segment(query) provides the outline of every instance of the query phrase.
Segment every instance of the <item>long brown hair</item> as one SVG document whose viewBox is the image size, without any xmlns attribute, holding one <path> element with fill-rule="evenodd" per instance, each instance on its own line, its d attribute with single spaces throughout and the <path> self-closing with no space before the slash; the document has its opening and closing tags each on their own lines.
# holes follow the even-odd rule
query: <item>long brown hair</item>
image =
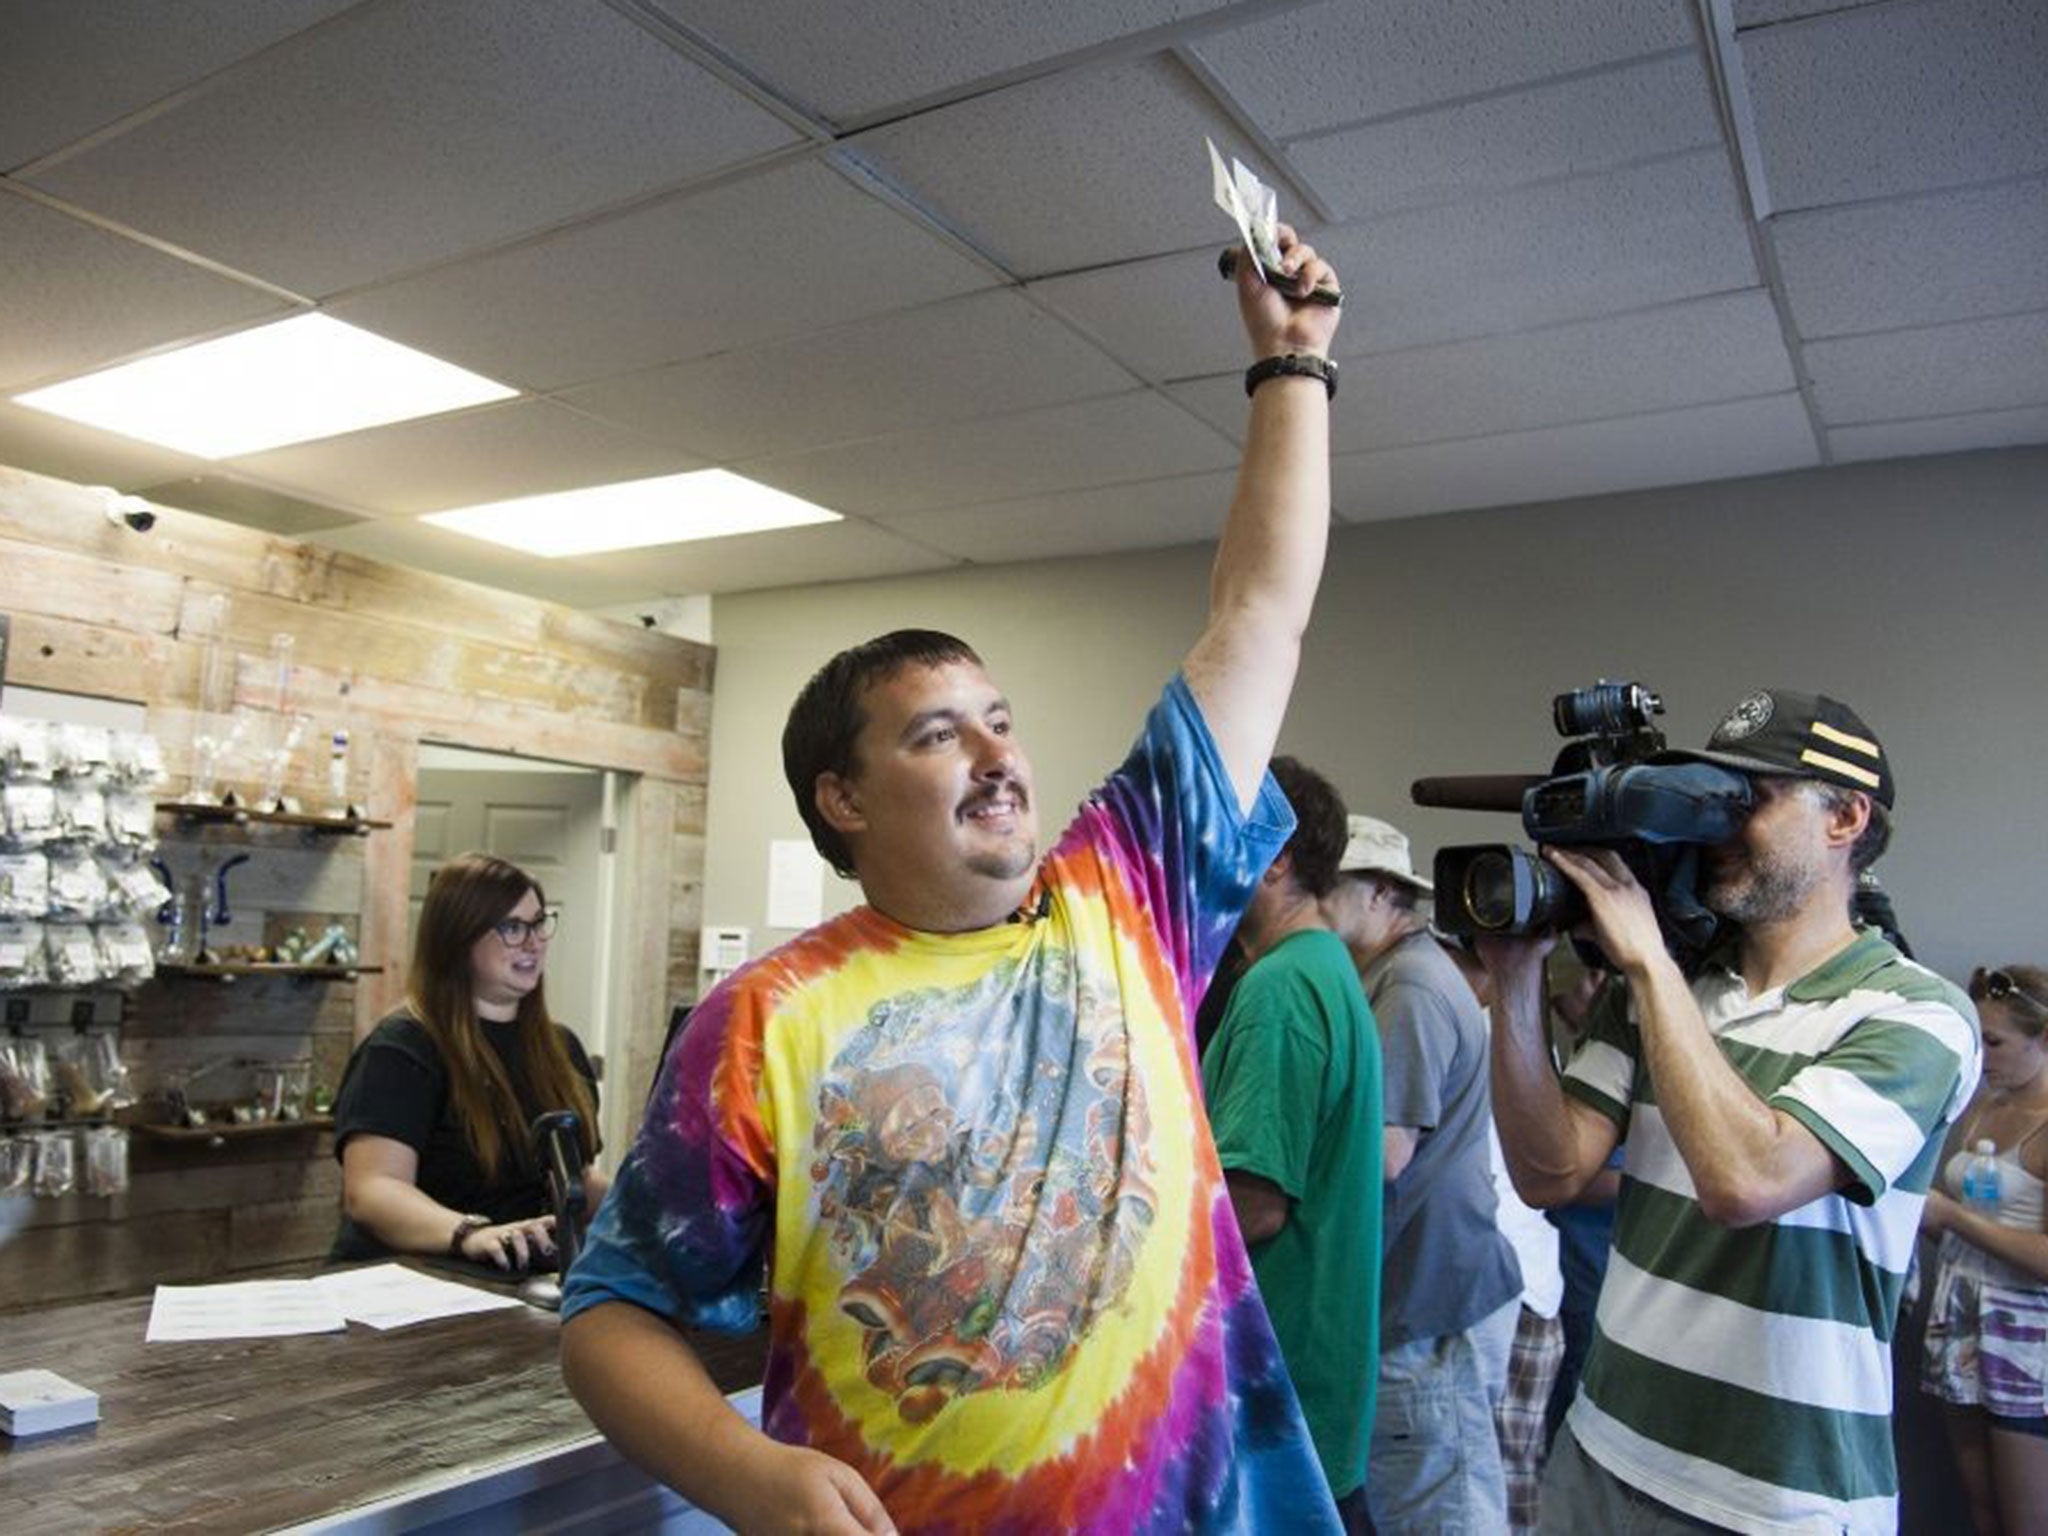
<svg viewBox="0 0 2048 1536">
<path fill-rule="evenodd" d="M 487 1043 L 476 1015 L 471 955 L 474 945 L 510 914 L 529 891 L 545 906 L 541 884 L 512 863 L 484 853 L 461 854 L 433 875 L 420 913 L 408 986 L 408 1008 L 432 1037 L 447 1069 L 450 1097 L 456 1118 L 487 1177 L 495 1179 L 509 1144 L 523 1149 L 527 1133 L 518 1099 L 498 1056 Z M 545 1109 L 572 1108 L 580 1117 L 584 1155 L 595 1153 L 595 1099 L 550 1018 L 539 982 L 519 1003 L 514 1021 L 537 1102 Z"/>
</svg>

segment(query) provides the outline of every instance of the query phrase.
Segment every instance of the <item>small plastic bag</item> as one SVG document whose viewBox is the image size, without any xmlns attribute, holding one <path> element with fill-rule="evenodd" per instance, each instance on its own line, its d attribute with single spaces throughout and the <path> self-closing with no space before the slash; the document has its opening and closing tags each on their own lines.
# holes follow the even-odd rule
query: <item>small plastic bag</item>
<svg viewBox="0 0 2048 1536">
<path fill-rule="evenodd" d="M 105 979 L 122 986 L 140 984 L 155 974 L 155 963 L 148 932 L 139 920 L 126 918 L 112 922 L 95 924 L 94 932 L 99 952 L 101 974 Z"/>
<path fill-rule="evenodd" d="M 75 1118 L 99 1118 L 134 1102 L 128 1090 L 128 1071 L 120 1056 L 118 1041 L 111 1029 L 97 1029 L 60 1038 L 50 1050 L 53 1077 L 65 1103 L 67 1116 Z"/>
<path fill-rule="evenodd" d="M 107 777 L 110 784 L 145 789 L 160 784 L 166 774 L 161 748 L 154 736 L 140 732 L 115 731 L 110 734 L 108 753 Z"/>
<path fill-rule="evenodd" d="M 18 853 L 0 853 L 0 920 L 41 918 L 48 909 L 48 863 L 45 855 L 37 850 Z"/>
<path fill-rule="evenodd" d="M 35 782 L 8 782 L 0 792 L 0 827 L 6 838 L 21 847 L 41 846 L 57 836 L 57 819 L 55 793 L 51 784 Z"/>
<path fill-rule="evenodd" d="M 43 923 L 39 921 L 0 920 L 0 990 L 13 990 L 39 985 L 47 980 L 47 956 Z"/>
<path fill-rule="evenodd" d="M 105 979 L 98 945 L 90 925 L 83 923 L 53 923 L 45 924 L 45 960 L 49 982 L 62 986 L 88 985 Z"/>
<path fill-rule="evenodd" d="M 48 722 L 0 715 L 0 777 L 12 782 L 27 781 L 48 781 L 52 772 L 50 729 Z"/>
<path fill-rule="evenodd" d="M 156 843 L 155 803 L 147 793 L 138 790 L 116 788 L 107 790 L 104 798 L 106 818 L 106 840 L 115 846 L 140 850 L 152 847 Z"/>
<path fill-rule="evenodd" d="M 97 862 L 88 853 L 59 849 L 48 854 L 47 912 L 51 917 L 61 919 L 90 919 L 109 906 L 112 896 L 106 879 Z"/>
<path fill-rule="evenodd" d="M 89 780 L 65 780 L 54 786 L 58 838 L 63 840 L 95 844 L 107 841 L 108 831 L 105 796 L 98 784 Z"/>
<path fill-rule="evenodd" d="M 56 1198 L 72 1193 L 77 1184 L 77 1139 L 71 1132 L 62 1130 L 32 1132 L 35 1149 L 34 1193 L 40 1197 Z"/>
<path fill-rule="evenodd" d="M 36 1121 L 45 1118 L 51 1094 L 51 1082 L 48 1055 L 44 1040 L 38 1035 L 0 1036 L 0 1113 L 10 1120 Z"/>
<path fill-rule="evenodd" d="M 103 772 L 107 766 L 110 748 L 110 733 L 106 727 L 60 722 L 51 728 L 51 747 L 52 765 L 57 777 L 86 778 Z"/>
<path fill-rule="evenodd" d="M 83 1134 L 85 1157 L 84 1187 L 87 1194 L 104 1197 L 125 1193 L 129 1187 L 129 1134 L 123 1127 L 101 1126 L 86 1130 Z"/>
<path fill-rule="evenodd" d="M 145 863 L 137 862 L 118 855 L 99 859 L 101 872 L 111 891 L 110 916 L 154 916 L 172 897 L 172 892 L 155 870 Z"/>
<path fill-rule="evenodd" d="M 29 1137 L 20 1135 L 0 1135 L 0 1194 L 25 1192 L 32 1182 L 35 1159 L 35 1144 Z"/>
</svg>

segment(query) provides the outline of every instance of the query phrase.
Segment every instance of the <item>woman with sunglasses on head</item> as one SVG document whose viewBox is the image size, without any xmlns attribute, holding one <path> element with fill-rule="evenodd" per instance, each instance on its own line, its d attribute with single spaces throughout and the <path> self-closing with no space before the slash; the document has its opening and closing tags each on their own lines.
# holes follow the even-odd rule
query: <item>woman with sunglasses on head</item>
<svg viewBox="0 0 2048 1536">
<path fill-rule="evenodd" d="M 530 1143 L 529 1129 L 537 1115 L 560 1109 L 577 1113 L 585 1162 L 596 1154 L 594 1072 L 576 1036 L 549 1018 L 542 978 L 556 921 L 537 882 L 517 866 L 489 855 L 470 852 L 434 873 L 419 916 L 406 1007 L 382 1020 L 352 1054 L 337 1094 L 335 1144 L 343 1169 L 343 1219 L 330 1259 L 343 1261 L 406 1253 L 456 1257 L 510 1271 L 551 1267 L 556 1247 L 543 1168 Z M 607 1182 L 593 1165 L 583 1175 L 591 1210 Z"/>
<path fill-rule="evenodd" d="M 2048 1183 L 2048 968 L 2014 965 L 1973 974 L 1968 991 L 1979 1009 L 1983 1054 L 1982 1086 L 1950 1138 L 1947 1157 L 1927 1201 L 1922 1228 L 1941 1237 L 1925 1342 L 1923 1389 L 1945 1402 L 1949 1429 L 1978 1536 L 2020 1536 L 2048 1531 L 2048 1218 L 2044 1218 L 2044 1183 Z M 1987 1142 L 1996 1171 L 1996 1198 L 1966 1202 L 1965 1175 Z"/>
</svg>

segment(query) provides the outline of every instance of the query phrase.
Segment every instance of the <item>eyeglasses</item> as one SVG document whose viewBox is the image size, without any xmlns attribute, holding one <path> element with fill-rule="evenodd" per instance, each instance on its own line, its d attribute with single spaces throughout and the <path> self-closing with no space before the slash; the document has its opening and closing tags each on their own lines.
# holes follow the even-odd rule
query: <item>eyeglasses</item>
<svg viewBox="0 0 2048 1536">
<path fill-rule="evenodd" d="M 509 917 L 493 925 L 493 931 L 502 943 L 509 948 L 523 948 L 530 936 L 545 941 L 551 939 L 557 929 L 560 913 L 554 909 L 546 909 L 535 921 Z"/>
<path fill-rule="evenodd" d="M 2041 1014 L 2048 1015 L 2048 1004 L 2021 988 L 2009 973 L 2001 969 L 1987 970 L 1981 966 L 1972 973 L 1968 989 L 1969 994 L 1973 1000 L 2004 1001 L 2015 998 L 2025 1003 Z"/>
</svg>

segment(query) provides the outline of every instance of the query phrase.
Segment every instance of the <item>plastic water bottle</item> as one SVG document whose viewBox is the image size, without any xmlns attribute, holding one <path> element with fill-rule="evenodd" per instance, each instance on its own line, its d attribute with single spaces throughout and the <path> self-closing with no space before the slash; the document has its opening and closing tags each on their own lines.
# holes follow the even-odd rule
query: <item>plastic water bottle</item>
<svg viewBox="0 0 2048 1536">
<path fill-rule="evenodd" d="M 1974 1144 L 1972 1157 L 1966 1165 L 1962 1178 L 1962 1194 L 1964 1203 L 1977 1212 L 1988 1215 L 1995 1213 L 2000 1201 L 2001 1189 L 2000 1171 L 1995 1155 L 1995 1143 L 1989 1139 L 1981 1139 Z"/>
</svg>

